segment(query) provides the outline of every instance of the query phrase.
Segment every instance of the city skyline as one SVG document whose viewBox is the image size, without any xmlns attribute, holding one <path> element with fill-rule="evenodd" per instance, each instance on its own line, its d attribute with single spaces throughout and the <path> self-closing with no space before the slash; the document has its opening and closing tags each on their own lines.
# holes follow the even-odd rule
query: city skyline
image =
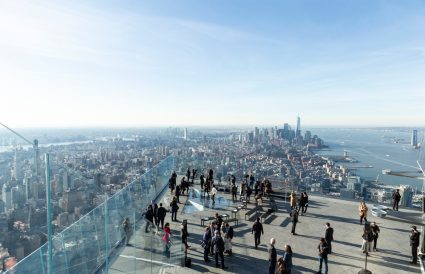
<svg viewBox="0 0 425 274">
<path fill-rule="evenodd" d="M 298 113 L 305 127 L 318 126 L 402 126 L 417 127 L 425 125 L 425 119 L 421 112 L 425 97 L 423 73 L 425 69 L 425 3 L 418 1 L 403 3 L 397 1 L 373 2 L 368 1 L 315 3 L 308 1 L 286 2 L 272 1 L 265 4 L 244 1 L 184 2 L 163 1 L 138 3 L 134 2 L 117 3 L 100 1 L 84 2 L 7 1 L 0 4 L 0 59 L 0 87 L 3 103 L 0 112 L 2 122 L 14 128 L 31 127 L 65 127 L 222 126 L 280 125 L 285 121 L 295 126 Z"/>
</svg>

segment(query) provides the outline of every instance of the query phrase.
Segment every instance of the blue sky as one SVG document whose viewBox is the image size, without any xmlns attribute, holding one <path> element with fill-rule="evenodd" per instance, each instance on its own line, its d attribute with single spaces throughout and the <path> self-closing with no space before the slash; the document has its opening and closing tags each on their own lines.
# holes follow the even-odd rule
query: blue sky
<svg viewBox="0 0 425 274">
<path fill-rule="evenodd" d="M 303 124 L 312 125 L 388 126 L 393 125 L 423 126 L 425 122 L 424 108 L 425 92 L 425 1 L 221 1 L 0 1 L 0 121 L 13 127 L 30 126 L 109 126 L 280 125 L 286 122 L 294 123 L 298 113 L 302 116 Z"/>
</svg>

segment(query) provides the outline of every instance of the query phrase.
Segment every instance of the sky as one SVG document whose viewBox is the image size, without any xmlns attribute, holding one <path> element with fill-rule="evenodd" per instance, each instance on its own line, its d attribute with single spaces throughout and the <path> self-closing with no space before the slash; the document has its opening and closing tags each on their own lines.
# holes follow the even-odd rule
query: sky
<svg viewBox="0 0 425 274">
<path fill-rule="evenodd" d="M 143 126 L 278 125 L 288 122 L 295 125 L 297 114 L 301 116 L 303 125 L 320 126 L 425 126 L 425 1 L 372 1 L 368 0 L 290 1 L 209 0 L 165 1 L 14 1 L 0 0 L 0 121 L 12 127 Z"/>
</svg>

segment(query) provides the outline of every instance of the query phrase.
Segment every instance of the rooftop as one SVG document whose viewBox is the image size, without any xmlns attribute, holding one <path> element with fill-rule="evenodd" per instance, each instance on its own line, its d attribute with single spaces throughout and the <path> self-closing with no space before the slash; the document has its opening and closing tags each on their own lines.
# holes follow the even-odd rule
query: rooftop
<svg viewBox="0 0 425 274">
<path fill-rule="evenodd" d="M 261 244 L 258 249 L 254 249 L 254 240 L 251 231 L 255 215 L 245 222 L 244 215 L 246 210 L 238 211 L 239 226 L 234 226 L 235 236 L 233 240 L 233 256 L 225 258 L 226 270 L 215 268 L 214 262 L 204 263 L 202 250 L 199 243 L 202 238 L 204 228 L 200 224 L 200 219 L 204 217 L 213 216 L 216 212 L 230 214 L 230 210 L 234 207 L 221 202 L 219 208 L 213 209 L 208 199 L 203 200 L 203 210 L 185 210 L 181 205 L 177 219 L 180 221 L 188 219 L 189 243 L 192 247 L 188 253 L 188 257 L 192 259 L 192 268 L 167 268 L 167 264 L 162 264 L 162 273 L 264 273 L 268 268 L 268 261 L 267 244 L 272 236 L 276 239 L 276 246 L 279 257 L 283 255 L 282 249 L 285 244 L 291 245 L 294 253 L 293 258 L 294 269 L 292 273 L 311 273 L 318 270 L 317 247 L 320 237 L 324 237 L 325 231 L 325 223 L 329 221 L 334 230 L 333 254 L 329 256 L 329 273 L 357 273 L 364 267 L 365 257 L 361 250 L 363 226 L 359 225 L 358 202 L 310 195 L 308 211 L 304 216 L 300 216 L 295 236 L 290 233 L 291 225 L 288 212 L 289 206 L 285 201 L 277 199 L 278 212 L 273 214 L 264 220 L 264 234 L 261 239 Z M 422 215 L 419 211 L 401 208 L 399 212 L 389 212 L 386 218 L 373 217 L 370 211 L 373 205 L 369 205 L 368 221 L 375 221 L 381 229 L 376 252 L 372 252 L 368 259 L 367 268 L 374 273 L 420 273 L 420 266 L 408 264 L 411 259 L 409 241 L 409 231 L 412 224 L 420 224 Z M 143 259 L 139 260 L 136 267 L 134 262 L 140 252 L 136 247 L 131 246 L 125 248 L 112 264 L 109 273 L 139 273 L 143 266 Z M 165 221 L 170 223 L 173 234 L 180 235 L 180 222 L 170 222 L 170 215 L 168 213 Z M 230 194 L 219 192 L 218 199 L 231 200 Z M 169 205 L 170 195 L 169 190 L 163 199 L 164 204 Z M 194 202 L 187 202 L 187 196 L 182 196 L 180 201 L 190 206 Z M 247 205 L 249 210 L 254 207 L 252 203 Z M 269 203 L 264 203 L 262 207 L 267 208 Z M 157 265 L 161 265 L 160 259 Z"/>
</svg>

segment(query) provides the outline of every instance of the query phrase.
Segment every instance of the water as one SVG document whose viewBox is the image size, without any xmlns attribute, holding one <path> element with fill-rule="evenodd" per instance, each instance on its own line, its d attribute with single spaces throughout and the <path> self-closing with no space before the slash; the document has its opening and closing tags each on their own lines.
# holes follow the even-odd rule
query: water
<svg viewBox="0 0 425 274">
<path fill-rule="evenodd" d="M 420 156 L 420 150 L 413 148 L 410 144 L 411 130 L 403 129 L 394 129 L 390 130 L 378 129 L 334 129 L 311 129 L 312 132 L 324 140 L 325 144 L 329 146 L 330 150 L 318 151 L 319 155 L 338 155 L 343 156 L 344 152 L 347 152 L 349 156 L 359 161 L 359 162 L 350 165 L 359 166 L 372 165 L 374 168 L 359 168 L 354 172 L 363 178 L 375 180 L 379 176 L 379 180 L 385 184 L 392 185 L 408 184 L 421 190 L 423 181 L 416 179 L 386 175 L 382 175 L 382 170 L 387 169 L 394 171 L 414 171 L 418 170 L 418 166 L 417 162 Z M 423 133 L 418 132 L 418 141 L 421 142 Z M 394 138 L 400 140 L 399 143 L 394 143 Z"/>
<path fill-rule="evenodd" d="M 214 206 L 212 203 L 212 199 L 207 196 L 203 196 L 201 191 L 197 189 L 193 188 L 191 188 L 189 193 L 189 197 L 184 207 L 182 212 L 185 213 L 190 213 L 188 214 L 195 212 L 204 211 L 205 208 L 221 209 L 224 207 L 232 206 L 233 204 L 232 200 L 225 199 L 223 196 L 216 194 L 215 202 Z"/>
</svg>

